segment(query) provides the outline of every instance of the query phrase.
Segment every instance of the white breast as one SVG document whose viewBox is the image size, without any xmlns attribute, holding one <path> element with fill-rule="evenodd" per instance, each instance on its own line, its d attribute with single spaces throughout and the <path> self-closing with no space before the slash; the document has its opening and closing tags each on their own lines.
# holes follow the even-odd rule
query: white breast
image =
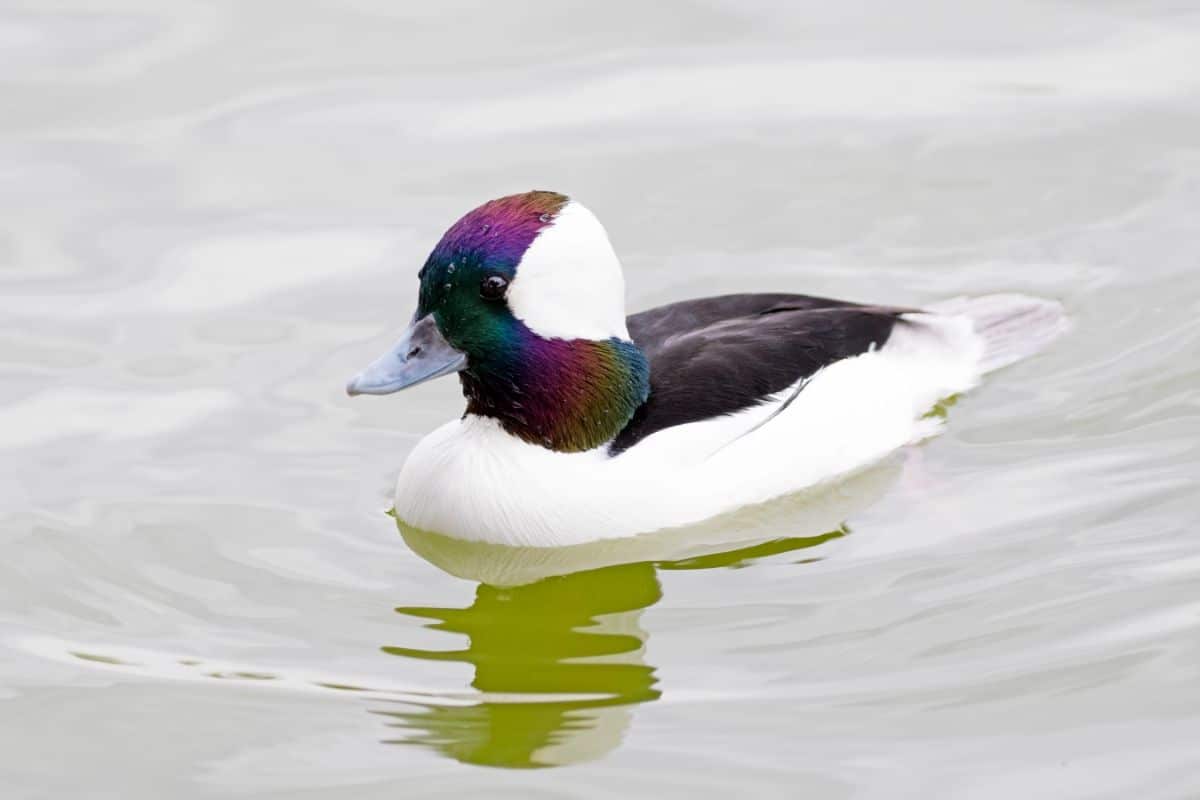
<svg viewBox="0 0 1200 800">
<path fill-rule="evenodd" d="M 609 458 L 602 448 L 584 453 L 557 453 L 510 436 L 493 420 L 473 416 L 446 424 L 420 442 L 410 455 L 400 475 L 396 495 L 396 514 L 409 525 L 466 540 L 530 546 L 562 546 L 686 525 L 841 477 L 873 464 L 897 448 L 935 432 L 939 421 L 922 418 L 939 399 L 971 388 L 978 380 L 985 346 L 967 319 L 919 314 L 897 327 L 886 347 L 833 364 L 815 375 L 789 405 L 773 417 L 791 391 L 785 391 L 761 405 L 734 415 L 674 427 L 653 434 L 616 458 Z"/>
</svg>

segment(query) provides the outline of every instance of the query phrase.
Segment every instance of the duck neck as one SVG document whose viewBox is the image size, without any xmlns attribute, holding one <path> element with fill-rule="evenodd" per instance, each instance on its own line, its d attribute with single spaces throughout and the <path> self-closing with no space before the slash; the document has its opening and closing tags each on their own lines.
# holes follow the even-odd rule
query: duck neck
<svg viewBox="0 0 1200 800">
<path fill-rule="evenodd" d="M 467 405 L 466 414 L 495 418 L 507 432 L 527 442 L 562 452 L 578 452 L 594 449 L 614 439 L 649 395 L 649 365 L 643 353 L 633 342 L 614 338 L 605 340 L 542 338 L 525 329 L 517 345 L 489 354 L 485 359 L 474 359 L 468 368 L 459 373 Z"/>
</svg>

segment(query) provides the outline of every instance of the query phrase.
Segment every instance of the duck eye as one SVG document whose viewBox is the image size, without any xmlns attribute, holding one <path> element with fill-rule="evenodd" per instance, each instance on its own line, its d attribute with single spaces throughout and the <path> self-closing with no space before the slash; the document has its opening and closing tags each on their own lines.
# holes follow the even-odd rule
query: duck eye
<svg viewBox="0 0 1200 800">
<path fill-rule="evenodd" d="M 507 289 L 508 281 L 503 277 L 499 275 L 489 275 L 483 279 L 480 285 L 480 295 L 487 300 L 497 300 L 503 298 Z"/>
</svg>

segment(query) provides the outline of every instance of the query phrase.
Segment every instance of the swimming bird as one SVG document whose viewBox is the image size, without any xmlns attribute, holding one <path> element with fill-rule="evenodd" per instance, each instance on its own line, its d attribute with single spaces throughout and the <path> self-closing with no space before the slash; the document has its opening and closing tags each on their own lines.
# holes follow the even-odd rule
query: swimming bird
<svg viewBox="0 0 1200 800">
<path fill-rule="evenodd" d="M 1011 294 L 956 299 L 923 308 L 872 305 L 794 294 L 750 293 L 686 300 L 626 316 L 623 270 L 602 224 L 584 205 L 556 191 L 533 191 L 488 201 L 451 225 L 420 269 L 417 310 L 397 344 L 348 383 L 348 394 L 389 394 L 444 375 L 458 374 L 466 402 L 465 413 L 424 437 L 409 454 L 397 480 L 394 513 L 410 526 L 464 540 L 537 547 L 563 546 L 690 525 L 727 512 L 846 477 L 937 431 L 942 421 L 929 413 L 939 401 L 974 387 L 984 374 L 1037 352 L 1068 327 L 1063 308 L 1053 301 Z"/>
</svg>

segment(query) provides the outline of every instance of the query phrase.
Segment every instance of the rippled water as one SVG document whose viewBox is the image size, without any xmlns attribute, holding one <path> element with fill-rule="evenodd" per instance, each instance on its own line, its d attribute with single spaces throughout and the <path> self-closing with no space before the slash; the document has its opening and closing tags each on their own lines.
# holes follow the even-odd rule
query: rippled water
<svg viewBox="0 0 1200 800">
<path fill-rule="evenodd" d="M 1200 359 L 1200 16 L 1193 2 L 912 2 L 629 4 L 74 2 L 3 3 L 0 30 L 0 776 L 5 797 L 822 797 L 1186 797 L 1200 794 Z M 951 409 L 947 433 L 836 491 L 736 517 L 737 542 L 699 533 L 634 551 L 484 552 L 398 529 L 385 512 L 397 469 L 414 441 L 462 407 L 450 380 L 385 400 L 345 398 L 343 381 L 390 341 L 413 307 L 416 267 L 451 220 L 486 198 L 538 186 L 580 196 L 606 222 L 627 269 L 632 309 L 719 291 L 774 288 L 912 305 L 959 293 L 1015 290 L 1063 299 L 1076 331 L 1047 354 L 1001 373 Z"/>
</svg>

